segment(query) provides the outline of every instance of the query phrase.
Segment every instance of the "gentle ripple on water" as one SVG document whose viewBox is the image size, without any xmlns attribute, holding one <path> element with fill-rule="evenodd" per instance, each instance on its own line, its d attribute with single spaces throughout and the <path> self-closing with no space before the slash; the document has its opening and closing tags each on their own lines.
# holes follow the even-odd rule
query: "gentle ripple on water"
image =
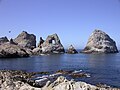
<svg viewBox="0 0 120 90">
<path fill-rule="evenodd" d="M 99 82 L 114 86 L 119 87 L 120 87 L 120 53 L 116 54 L 82 54 L 58 54 L 46 56 L 37 56 L 26 58 L 22 58 L 0 59 L 0 69 L 4 69 L 21 70 L 25 70 L 31 72 L 49 71 L 55 71 L 63 69 L 64 70 L 82 70 L 87 73 L 90 73 L 91 77 L 89 78 L 80 78 L 80 80 L 85 81 L 89 83 L 94 84 L 99 83 Z"/>
</svg>

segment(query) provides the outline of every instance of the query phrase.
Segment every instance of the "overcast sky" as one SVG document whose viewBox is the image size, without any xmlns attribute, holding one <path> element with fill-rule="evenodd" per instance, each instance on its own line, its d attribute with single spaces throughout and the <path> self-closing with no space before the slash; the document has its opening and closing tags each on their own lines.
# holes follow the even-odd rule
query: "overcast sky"
<svg viewBox="0 0 120 90">
<path fill-rule="evenodd" d="M 56 33 L 57 33 L 60 38 L 62 43 L 65 47 L 65 48 L 72 44 L 77 48 L 82 48 L 86 45 L 88 38 L 92 32 L 96 29 L 98 29 L 102 30 L 108 34 L 117 42 L 117 46 L 119 47 L 120 43 L 120 0 L 0 0 L 0 37 L 4 36 L 8 36 L 10 38 L 14 38 L 20 33 L 23 31 L 27 31 L 28 33 L 32 33 L 36 35 L 37 36 L 37 40 L 38 42 L 40 36 L 42 36 L 45 40 L 47 36 L 48 35 Z M 11 33 L 8 32 L 11 31 Z"/>
</svg>

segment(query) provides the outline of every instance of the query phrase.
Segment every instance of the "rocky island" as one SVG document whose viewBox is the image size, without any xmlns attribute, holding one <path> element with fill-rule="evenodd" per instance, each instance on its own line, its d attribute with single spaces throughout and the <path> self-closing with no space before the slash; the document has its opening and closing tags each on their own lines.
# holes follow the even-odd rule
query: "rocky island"
<svg viewBox="0 0 120 90">
<path fill-rule="evenodd" d="M 45 39 L 47 40 L 43 40 L 41 36 L 40 41 L 37 48 L 33 49 L 33 52 L 37 54 L 42 54 L 40 53 L 45 54 L 58 53 L 65 53 L 65 51 L 63 45 L 62 45 L 60 40 L 57 34 L 52 34 L 54 35 L 50 35 Z"/>
<path fill-rule="evenodd" d="M 109 35 L 104 32 L 100 30 L 97 30 L 93 31 L 93 32 L 89 38 L 86 46 L 82 51 L 82 53 L 118 53 L 118 48 L 117 50 L 116 42 L 112 39 L 111 39 Z"/>
<path fill-rule="evenodd" d="M 77 50 L 72 46 L 74 45 L 70 45 L 68 48 L 67 53 L 70 54 L 74 54 L 78 53 Z"/>
<path fill-rule="evenodd" d="M 1 37 L 0 40 L 0 57 L 27 57 L 33 55 L 51 54 L 65 53 L 65 50 L 57 34 L 49 35 L 48 36 L 46 39 L 47 40 L 43 40 L 41 36 L 40 39 L 38 46 L 36 48 L 36 36 L 34 34 L 30 34 L 25 31 L 22 32 L 22 33 L 18 35 L 15 39 L 11 39 L 10 42 L 7 37 Z M 110 36 L 104 32 L 100 30 L 95 30 L 91 35 L 88 40 L 86 47 L 80 52 L 85 53 L 117 53 L 118 51 L 116 44 L 114 40 L 110 38 Z M 76 49 L 71 45 L 70 46 L 67 51 L 66 53 L 71 54 L 73 54 L 78 53 Z"/>
</svg>

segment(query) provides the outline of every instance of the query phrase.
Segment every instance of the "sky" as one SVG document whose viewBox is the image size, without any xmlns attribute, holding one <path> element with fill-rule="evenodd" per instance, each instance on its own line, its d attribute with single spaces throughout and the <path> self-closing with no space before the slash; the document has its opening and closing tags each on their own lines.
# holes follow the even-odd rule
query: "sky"
<svg viewBox="0 0 120 90">
<path fill-rule="evenodd" d="M 37 38 L 37 42 L 39 41 L 39 37 L 43 37 L 43 39 L 46 39 L 48 35 L 52 34 L 57 33 L 64 47 L 66 48 L 72 44 L 75 48 L 80 49 L 84 48 L 90 35 L 95 29 L 99 29 L 105 32 L 110 35 L 111 38 L 116 41 L 118 47 L 120 47 L 120 0 L 0 0 L 0 37 L 6 36 L 9 38 L 14 38 L 23 31 L 27 31 L 28 33 L 35 34 Z M 11 31 L 11 33 L 8 32 Z"/>
</svg>

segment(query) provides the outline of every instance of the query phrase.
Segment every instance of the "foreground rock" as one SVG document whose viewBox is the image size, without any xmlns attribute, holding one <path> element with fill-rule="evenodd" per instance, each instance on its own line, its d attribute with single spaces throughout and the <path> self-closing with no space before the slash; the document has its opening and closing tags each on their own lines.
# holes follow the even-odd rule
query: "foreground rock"
<svg viewBox="0 0 120 90">
<path fill-rule="evenodd" d="M 28 73 L 20 71 L 13 71 L 5 70 L 1 70 L 0 73 L 0 90 L 34 90 L 34 87 L 31 86 L 27 83 L 26 82 L 28 77 L 32 76 Z M 37 88 L 35 89 L 37 90 Z M 40 88 L 39 90 L 41 90 Z"/>
<path fill-rule="evenodd" d="M 70 45 L 67 51 L 68 54 L 74 54 L 78 53 L 76 49 L 71 45 Z"/>
<path fill-rule="evenodd" d="M 36 47 L 36 36 L 32 34 L 28 34 L 26 31 L 23 31 L 22 33 L 17 36 L 18 37 L 14 39 L 14 42 L 19 43 L 17 44 L 23 47 L 26 47 L 32 49 Z"/>
<path fill-rule="evenodd" d="M 118 50 L 116 44 L 114 40 L 110 38 L 111 37 L 104 32 L 100 30 L 95 30 L 91 35 L 89 38 L 89 39 L 86 46 L 82 52 L 85 53 L 118 53 Z"/>
<path fill-rule="evenodd" d="M 57 34 L 52 34 L 54 35 L 49 35 L 46 40 L 42 43 L 40 43 L 42 44 L 38 46 L 41 47 L 42 51 L 42 53 L 64 53 L 65 51 L 63 45 L 61 43 L 59 38 Z"/>
<path fill-rule="evenodd" d="M 38 82 L 44 82 L 46 78 L 45 76 L 44 79 L 34 80 L 36 81 L 30 82 L 30 78 L 31 78 L 36 74 L 34 73 L 29 73 L 21 71 L 17 71 L 5 70 L 1 70 L 0 73 L 0 90 L 120 90 L 120 89 L 107 87 L 99 87 L 85 83 L 86 82 L 77 82 L 73 80 L 69 80 L 62 76 L 58 76 L 58 78 L 56 79 L 48 79 L 48 80 L 44 86 L 43 87 L 39 87 L 39 86 L 39 84 L 42 84 Z M 49 77 L 53 77 L 55 76 L 56 78 L 56 75 L 53 75 Z M 36 84 L 38 85 L 37 87 L 35 87 L 33 86 Z"/>
<path fill-rule="evenodd" d="M 9 41 L 7 37 L 1 37 L 0 40 L 0 45 L 4 43 L 9 42 Z"/>
<path fill-rule="evenodd" d="M 10 42 L 4 43 L 0 45 L 0 58 L 8 58 L 21 57 L 28 57 L 29 55 L 24 48 L 21 47 L 15 44 L 14 45 L 11 39 Z"/>
</svg>

